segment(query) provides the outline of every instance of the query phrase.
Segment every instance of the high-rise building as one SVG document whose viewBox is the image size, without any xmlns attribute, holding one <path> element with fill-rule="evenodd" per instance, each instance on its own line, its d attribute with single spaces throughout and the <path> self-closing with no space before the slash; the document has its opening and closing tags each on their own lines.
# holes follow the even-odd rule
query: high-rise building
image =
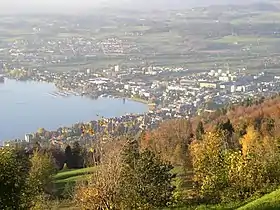
<svg viewBox="0 0 280 210">
<path fill-rule="evenodd" d="M 0 73 L 3 73 L 4 71 L 3 65 L 4 67 L 3 63 L 0 62 Z"/>
<path fill-rule="evenodd" d="M 91 74 L 91 69 L 88 69 L 86 70 L 87 74 Z"/>
<path fill-rule="evenodd" d="M 31 134 L 26 134 L 25 137 L 25 141 L 29 143 L 32 141 L 33 135 Z"/>
<path fill-rule="evenodd" d="M 116 65 L 115 68 L 115 72 L 118 72 L 120 69 L 119 65 Z"/>
</svg>

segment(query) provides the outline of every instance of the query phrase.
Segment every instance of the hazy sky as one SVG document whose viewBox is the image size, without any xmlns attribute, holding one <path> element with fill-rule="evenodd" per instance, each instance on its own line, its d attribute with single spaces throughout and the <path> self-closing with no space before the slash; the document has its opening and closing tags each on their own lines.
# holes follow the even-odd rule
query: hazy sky
<svg viewBox="0 0 280 210">
<path fill-rule="evenodd" d="M 253 1 L 258 1 L 256 0 L 194 0 L 0 0 L 0 13 L 19 13 L 26 12 L 28 13 L 33 12 L 37 13 L 50 12 L 64 12 L 72 13 L 79 12 L 103 5 L 107 5 L 134 8 L 136 9 L 140 7 L 151 8 L 153 9 L 161 7 L 166 8 L 176 8 L 200 6 L 208 5 L 212 4 L 233 3 L 239 3 Z M 266 0 L 264 1 L 270 1 Z"/>
<path fill-rule="evenodd" d="M 56 12 L 62 11 L 60 12 L 72 12 L 76 11 L 78 12 L 87 8 L 97 6 L 95 5 L 100 4 L 105 0 L 0 0 L 0 13 L 6 13 L 31 12 L 35 12 L 37 13 L 53 11 Z"/>
</svg>

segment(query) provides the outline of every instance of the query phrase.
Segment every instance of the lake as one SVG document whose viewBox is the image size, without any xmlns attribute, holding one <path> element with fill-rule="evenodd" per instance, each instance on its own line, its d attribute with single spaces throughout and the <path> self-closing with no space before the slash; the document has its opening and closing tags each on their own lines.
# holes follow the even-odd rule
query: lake
<svg viewBox="0 0 280 210">
<path fill-rule="evenodd" d="M 140 103 L 128 100 L 124 104 L 122 99 L 106 98 L 101 98 L 94 100 L 84 97 L 79 96 L 59 97 L 54 97 L 48 93 L 56 91 L 54 84 L 29 81 L 27 82 L 21 82 L 19 81 L 6 79 L 4 83 L 0 83 L 0 141 L 18 138 L 23 138 L 26 133 L 31 133 L 36 131 L 42 127 L 48 130 L 55 130 L 59 127 L 64 126 L 70 126 L 78 122 L 86 122 L 98 119 L 97 115 L 106 117 L 107 118 L 120 116 L 129 113 L 143 113 L 148 111 L 147 105 Z"/>
</svg>

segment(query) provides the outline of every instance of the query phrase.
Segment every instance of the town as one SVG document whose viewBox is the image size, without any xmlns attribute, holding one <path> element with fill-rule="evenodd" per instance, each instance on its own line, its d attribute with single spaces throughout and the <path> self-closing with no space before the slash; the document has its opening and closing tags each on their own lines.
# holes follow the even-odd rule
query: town
<svg viewBox="0 0 280 210">
<path fill-rule="evenodd" d="M 29 17 L 25 17 L 21 20 L 10 17 L 6 17 L 1 20 L 3 27 L 3 37 L 0 43 L 0 74 L 7 78 L 22 81 L 30 80 L 55 84 L 57 91 L 48 93 L 52 97 L 68 97 L 72 95 L 86 97 L 94 100 L 100 97 L 119 98 L 125 102 L 131 100 L 146 104 L 150 110 L 145 114 L 130 114 L 110 119 L 103 119 L 101 115 L 99 122 L 93 121 L 89 123 L 95 133 L 106 133 L 104 139 L 128 132 L 135 134 L 144 129 L 153 129 L 164 120 L 174 118 L 188 118 L 204 112 L 212 112 L 228 104 L 239 103 L 246 99 L 274 95 L 280 91 L 280 74 L 278 70 L 274 70 L 278 64 L 277 53 L 272 50 L 270 58 L 262 52 L 255 53 L 250 39 L 245 45 L 229 38 L 231 32 L 227 27 L 223 27 L 225 36 L 218 34 L 209 36 L 206 29 L 202 31 L 192 25 L 186 26 L 184 37 L 181 30 L 183 26 L 177 27 L 175 23 L 191 15 L 200 14 L 204 10 L 197 9 L 179 13 L 175 12 L 170 14 L 174 21 L 167 27 L 169 20 L 163 13 L 148 14 L 144 12 L 146 18 L 140 18 L 136 15 L 130 15 L 129 21 L 122 16 L 112 17 L 97 13 L 91 16 L 71 17 L 39 17 L 35 25 Z M 24 142 L 39 140 L 47 144 L 75 141 L 81 138 L 81 127 L 83 123 L 78 122 L 71 128 L 60 128 L 56 131 L 46 131 L 32 134 L 26 134 Z M 210 23 L 200 22 L 201 27 L 212 25 L 212 30 L 220 30 L 219 25 L 224 23 L 217 22 L 216 17 L 209 13 Z M 188 39 L 198 37 L 210 46 L 205 51 L 205 46 Z M 217 43 L 217 38 L 225 38 L 229 39 L 229 44 Z M 92 21 L 97 17 L 103 17 L 101 22 Z M 258 38 L 258 45 L 267 44 Z M 97 135 L 90 135 L 88 139 L 95 139 Z M 19 31 L 17 37 L 13 33 L 14 29 Z M 9 145 L 14 141 L 7 141 L 4 145 Z M 248 10 L 241 6 L 238 11 Z M 158 18 L 154 23 L 153 14 Z M 221 46 L 229 48 L 221 50 Z M 206 35 L 208 40 L 203 40 Z M 269 42 L 271 47 L 275 46 Z M 101 120 L 103 125 L 99 126 Z M 186 34 L 189 38 L 185 39 Z"/>
<path fill-rule="evenodd" d="M 164 120 L 174 118 L 188 118 L 194 115 L 203 112 L 212 112 L 226 105 L 242 101 L 248 98 L 255 98 L 265 96 L 271 96 L 279 92 L 280 88 L 280 76 L 266 72 L 262 72 L 258 74 L 250 74 L 244 73 L 246 69 L 239 69 L 236 71 L 225 70 L 219 69 L 196 73 L 189 73 L 188 69 L 152 66 L 144 67 L 137 69 L 133 68 L 123 69 L 116 65 L 110 68 L 104 69 L 99 72 L 88 69 L 84 71 L 75 71 L 58 73 L 46 71 L 17 69 L 8 70 L 4 67 L 3 72 L 4 76 L 12 79 L 23 80 L 31 80 L 43 82 L 54 83 L 57 88 L 57 92 L 53 93 L 48 93 L 55 97 L 67 97 L 71 95 L 79 95 L 85 97 L 90 97 L 93 101 L 99 97 L 110 97 L 121 98 L 124 100 L 135 100 L 141 103 L 146 103 L 150 111 L 143 115 L 138 115 L 130 114 L 112 119 L 102 119 L 98 122 L 94 121 L 90 122 L 91 126 L 96 133 L 106 133 L 107 139 L 109 134 L 115 136 L 123 134 L 129 131 L 134 134 L 143 129 L 150 129 L 155 128 L 158 124 Z M 60 145 L 62 141 L 74 141 L 80 139 L 82 131 L 76 126 L 72 128 L 64 128 L 47 135 L 52 143 Z M 25 141 L 30 142 L 34 135 L 26 134 Z M 4 144 L 9 145 L 10 141 Z"/>
</svg>

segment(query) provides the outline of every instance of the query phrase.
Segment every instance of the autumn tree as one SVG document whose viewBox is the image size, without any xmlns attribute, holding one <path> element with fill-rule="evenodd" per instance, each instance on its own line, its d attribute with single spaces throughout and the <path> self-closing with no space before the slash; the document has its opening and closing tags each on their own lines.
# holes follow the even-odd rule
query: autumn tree
<svg viewBox="0 0 280 210">
<path fill-rule="evenodd" d="M 274 133 L 275 129 L 275 120 L 271 118 L 266 118 L 262 119 L 262 122 L 260 127 L 260 131 L 263 136 L 273 136 L 275 132 Z"/>
<path fill-rule="evenodd" d="M 261 137 L 259 133 L 255 130 L 253 126 L 249 126 L 247 129 L 246 134 L 241 138 L 240 143 L 242 146 L 242 153 L 245 157 L 246 156 L 250 154 L 252 150 L 256 149 L 255 146 L 259 144 L 257 143 L 260 143 L 260 139 Z"/>
<path fill-rule="evenodd" d="M 121 184 L 123 187 L 121 190 L 121 195 L 123 199 L 123 204 L 126 209 L 143 209 L 160 208 L 168 206 L 172 200 L 172 195 L 174 188 L 171 183 L 172 180 L 175 176 L 171 174 L 172 166 L 161 161 L 154 153 L 149 150 L 145 150 L 140 153 L 139 147 L 137 141 L 129 141 L 125 148 L 123 152 L 123 160 L 122 179 Z"/>
<path fill-rule="evenodd" d="M 253 126 L 249 126 L 246 131 L 246 133 L 240 140 L 240 146 L 233 148 L 228 145 L 225 138 L 226 134 L 218 130 L 214 132 L 204 135 L 203 141 L 196 141 L 192 143 L 190 149 L 192 157 L 192 161 L 194 170 L 194 179 L 195 187 L 200 197 L 216 202 L 234 200 L 245 199 L 253 195 L 258 192 L 265 192 L 270 187 L 278 185 L 280 180 L 280 159 L 278 143 L 275 139 L 269 136 L 264 138 Z"/>
<path fill-rule="evenodd" d="M 280 159 L 279 153 L 279 149 L 277 146 L 277 141 L 270 137 L 261 137 L 260 133 L 252 126 L 248 127 L 246 135 L 240 140 L 242 147 L 241 152 L 235 152 L 231 157 L 231 165 L 229 173 L 230 188 L 233 188 L 230 193 L 232 197 L 235 193 L 236 198 L 241 198 L 243 199 L 249 197 L 255 193 L 259 191 L 265 191 L 269 186 L 273 186 L 275 184 L 279 184 L 280 165 L 279 163 Z"/>
<path fill-rule="evenodd" d="M 40 136 L 43 136 L 45 134 L 46 130 L 43 128 L 39 128 L 37 132 Z"/>
<path fill-rule="evenodd" d="M 226 134 L 230 137 L 232 136 L 235 131 L 231 122 L 228 118 L 225 122 L 218 122 L 217 127 L 216 125 L 216 130 L 218 131 L 222 131 L 226 132 Z"/>
<path fill-rule="evenodd" d="M 226 145 L 224 141 L 224 137 L 222 133 L 217 132 L 215 133 L 208 133 L 204 135 L 203 141 L 196 141 L 192 143 L 190 149 L 192 158 L 194 174 L 194 179 L 195 187 L 198 192 L 203 198 L 208 199 L 215 200 L 219 200 L 221 196 L 221 192 L 228 183 L 227 176 L 227 166 L 225 162 L 227 155 L 227 149 Z"/>
<path fill-rule="evenodd" d="M 156 129 L 149 135 L 149 139 L 145 140 L 151 150 L 156 153 L 159 153 L 161 157 L 164 161 L 170 161 L 174 165 L 185 165 L 189 160 L 187 152 L 188 148 L 193 136 L 192 129 L 192 125 L 190 121 L 185 119 L 178 120 L 172 120 L 164 122 Z M 147 148 L 147 145 L 144 147 Z"/>
<path fill-rule="evenodd" d="M 93 175 L 88 181 L 88 183 L 78 185 L 75 195 L 75 199 L 79 205 L 84 209 L 90 210 L 101 209 L 107 210 L 112 209 L 146 209 L 166 207 L 172 200 L 173 192 L 174 188 L 171 183 L 174 176 L 171 173 L 172 166 L 163 162 L 152 152 L 148 150 L 141 151 L 136 140 L 128 143 L 121 144 L 111 152 L 104 156 L 104 160 Z"/>
<path fill-rule="evenodd" d="M 120 185 L 121 181 L 121 157 L 120 155 L 121 151 L 119 147 L 118 147 L 111 151 L 106 157 L 103 162 L 93 174 L 92 174 L 87 182 L 78 184 L 76 187 L 74 198 L 78 206 L 83 209 L 90 210 L 100 209 L 101 210 L 115 210 L 122 209 L 121 206 L 120 187 L 123 187 Z"/>
</svg>

